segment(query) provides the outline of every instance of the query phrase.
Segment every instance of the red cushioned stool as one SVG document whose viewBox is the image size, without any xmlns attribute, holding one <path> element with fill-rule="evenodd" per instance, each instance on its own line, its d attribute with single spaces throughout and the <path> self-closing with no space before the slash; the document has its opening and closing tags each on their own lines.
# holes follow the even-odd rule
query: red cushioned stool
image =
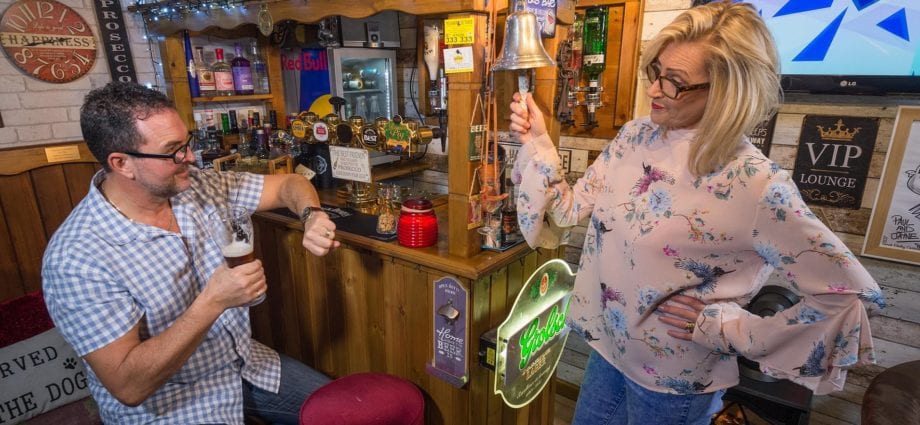
<svg viewBox="0 0 920 425">
<path fill-rule="evenodd" d="M 420 390 L 412 383 L 404 379 L 391 375 L 379 373 L 359 373 L 340 378 L 325 385 L 316 391 L 305 401 L 300 410 L 300 425 L 422 425 L 424 421 L 424 399 Z"/>
</svg>

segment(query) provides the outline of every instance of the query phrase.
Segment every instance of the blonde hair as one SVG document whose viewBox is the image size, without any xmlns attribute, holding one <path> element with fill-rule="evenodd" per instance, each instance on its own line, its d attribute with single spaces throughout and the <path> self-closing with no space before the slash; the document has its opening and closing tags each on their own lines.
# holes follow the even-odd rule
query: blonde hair
<svg viewBox="0 0 920 425">
<path fill-rule="evenodd" d="M 769 117 L 782 100 L 779 73 L 779 61 L 773 38 L 764 22 L 750 4 L 725 0 L 688 9 L 660 31 L 648 44 L 641 60 L 641 69 L 645 70 L 669 44 L 680 42 L 696 42 L 703 45 L 705 54 L 704 63 L 710 79 L 709 97 L 694 140 L 691 147 L 687 165 L 694 175 L 701 176 L 714 172 L 732 160 L 743 136 L 762 120 Z"/>
</svg>

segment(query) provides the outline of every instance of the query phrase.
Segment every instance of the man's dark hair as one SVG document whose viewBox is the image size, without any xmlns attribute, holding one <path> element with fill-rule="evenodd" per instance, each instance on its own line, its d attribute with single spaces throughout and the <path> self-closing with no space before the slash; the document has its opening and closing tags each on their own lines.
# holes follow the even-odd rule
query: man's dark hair
<svg viewBox="0 0 920 425">
<path fill-rule="evenodd" d="M 89 149 L 106 171 L 110 171 L 107 161 L 108 156 L 114 152 L 136 151 L 143 142 L 136 125 L 136 120 L 145 120 L 152 115 L 165 109 L 174 109 L 174 104 L 162 93 L 135 83 L 111 82 L 105 86 L 91 91 L 85 98 L 81 111 L 80 121 L 82 133 Z"/>
</svg>

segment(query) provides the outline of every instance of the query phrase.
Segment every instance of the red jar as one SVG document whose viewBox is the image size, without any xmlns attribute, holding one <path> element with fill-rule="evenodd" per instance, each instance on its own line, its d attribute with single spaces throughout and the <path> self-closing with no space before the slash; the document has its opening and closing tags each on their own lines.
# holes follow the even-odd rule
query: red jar
<svg viewBox="0 0 920 425">
<path fill-rule="evenodd" d="M 437 218 L 433 210 L 433 205 L 431 201 L 426 199 L 409 199 L 403 202 L 397 227 L 397 238 L 400 244 L 404 246 L 416 248 L 427 247 L 437 243 L 438 227 Z"/>
</svg>

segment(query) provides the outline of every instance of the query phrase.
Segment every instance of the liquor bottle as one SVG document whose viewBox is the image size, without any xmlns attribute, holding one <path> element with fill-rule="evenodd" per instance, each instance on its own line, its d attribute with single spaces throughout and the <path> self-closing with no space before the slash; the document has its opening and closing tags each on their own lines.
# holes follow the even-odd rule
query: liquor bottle
<svg viewBox="0 0 920 425">
<path fill-rule="evenodd" d="M 267 65 L 259 53 L 257 44 L 254 40 L 251 44 L 251 63 L 252 80 L 255 94 L 266 94 L 270 93 L 269 77 L 267 71 Z"/>
<path fill-rule="evenodd" d="M 605 58 L 607 39 L 608 7 L 592 7 L 587 9 L 584 24 L 583 49 L 583 66 L 582 71 L 595 87 L 598 80 L 605 67 Z"/>
<path fill-rule="evenodd" d="M 216 61 L 211 65 L 211 70 L 214 76 L 216 89 L 215 96 L 230 96 L 234 95 L 233 75 L 232 74 L 230 65 L 224 61 L 223 48 L 215 48 Z"/>
<path fill-rule="evenodd" d="M 189 87 L 191 97 L 201 97 L 197 68 L 200 65 L 193 59 L 194 53 L 191 46 L 190 36 L 188 30 L 184 30 L 183 33 L 185 58 L 187 67 L 187 76 Z"/>
<path fill-rule="evenodd" d="M 263 128 L 258 128 L 255 132 L 256 136 L 254 142 L 257 143 L 256 148 L 255 155 L 261 160 L 266 160 L 270 159 L 270 149 L 268 145 L 268 137 L 265 132 Z"/>
<path fill-rule="evenodd" d="M 198 82 L 201 96 L 213 96 L 215 92 L 216 88 L 214 76 L 209 65 L 205 63 L 203 56 L 203 47 L 195 47 L 195 56 L 196 68 L 198 75 Z"/>
<path fill-rule="evenodd" d="M 236 110 L 230 110 L 229 113 L 230 128 L 230 132 L 233 134 L 238 134 L 239 130 L 237 114 Z"/>
<path fill-rule="evenodd" d="M 605 68 L 605 58 L 607 39 L 608 7 L 592 7 L 587 9 L 585 17 L 583 43 L 583 64 L 582 71 L 589 81 L 589 85 L 585 103 L 588 114 L 586 127 L 592 128 L 597 125 L 596 114 L 596 109 L 601 106 L 599 81 L 601 74 Z"/>
<path fill-rule="evenodd" d="M 236 55 L 231 62 L 231 68 L 236 95 L 249 95 L 253 94 L 253 80 L 250 65 L 250 61 L 243 55 L 241 47 L 239 43 L 235 43 L 235 53 Z"/>
</svg>

